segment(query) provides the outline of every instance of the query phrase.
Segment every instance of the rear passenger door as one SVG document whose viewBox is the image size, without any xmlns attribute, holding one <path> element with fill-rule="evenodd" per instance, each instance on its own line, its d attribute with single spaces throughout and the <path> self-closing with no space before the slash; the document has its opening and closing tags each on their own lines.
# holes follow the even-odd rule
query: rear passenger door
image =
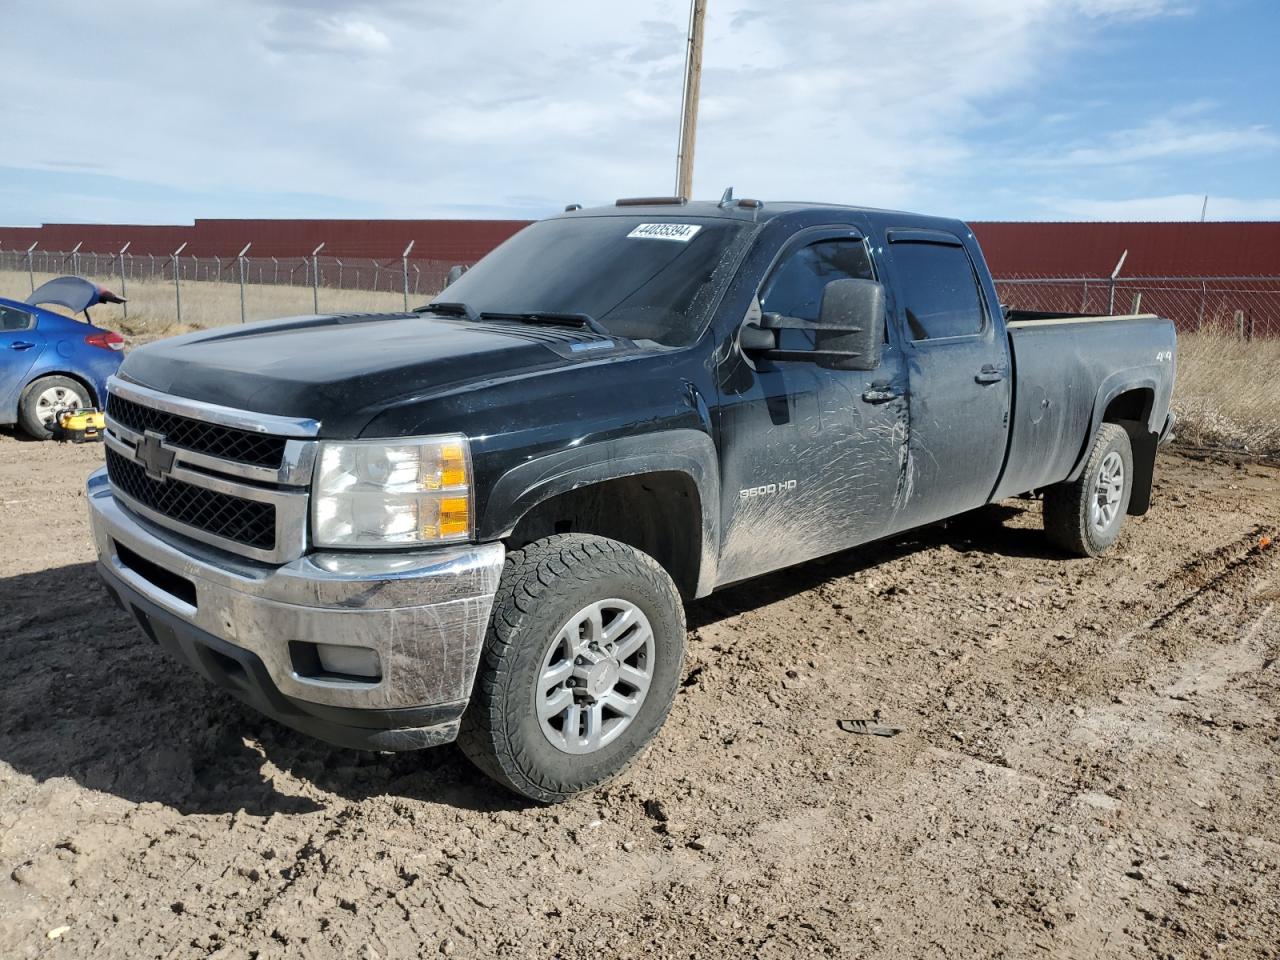
<svg viewBox="0 0 1280 960">
<path fill-rule="evenodd" d="M 0 413 L 11 412 L 16 409 L 17 395 L 25 384 L 27 375 L 44 347 L 44 340 L 37 329 L 34 315 L 28 311 L 0 303 Z"/>
<path fill-rule="evenodd" d="M 895 295 L 896 326 L 903 336 L 910 391 L 910 454 L 907 479 L 910 491 L 898 519 L 898 529 L 929 523 L 987 503 L 1003 466 L 1011 400 L 1011 379 L 1007 340 L 993 313 L 999 306 L 988 303 L 979 280 L 976 266 L 961 237 L 942 230 L 900 229 L 886 233 Z"/>
</svg>

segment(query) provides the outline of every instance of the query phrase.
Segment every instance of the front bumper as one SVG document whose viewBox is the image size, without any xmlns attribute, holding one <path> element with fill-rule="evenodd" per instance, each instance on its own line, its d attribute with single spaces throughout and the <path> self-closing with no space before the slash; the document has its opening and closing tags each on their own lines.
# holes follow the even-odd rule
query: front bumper
<svg viewBox="0 0 1280 960">
<path fill-rule="evenodd" d="M 181 661 L 267 715 L 304 732 L 342 746 L 381 750 L 413 749 L 452 741 L 469 697 L 505 552 L 500 543 L 389 553 L 313 553 L 278 568 L 242 559 L 164 530 L 131 513 L 114 498 L 104 470 L 89 477 L 87 497 L 101 575 L 109 590 L 150 636 Z M 370 680 L 309 674 L 299 663 L 298 645 L 311 643 L 368 647 L 377 652 L 382 676 Z"/>
</svg>

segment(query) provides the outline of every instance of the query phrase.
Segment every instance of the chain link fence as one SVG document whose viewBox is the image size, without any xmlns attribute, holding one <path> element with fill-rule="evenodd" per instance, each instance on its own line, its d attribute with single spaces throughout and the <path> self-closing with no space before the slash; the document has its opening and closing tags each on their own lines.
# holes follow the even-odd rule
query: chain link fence
<svg viewBox="0 0 1280 960">
<path fill-rule="evenodd" d="M 1153 277 L 1123 278 L 1007 277 L 995 280 L 1003 304 L 1017 310 L 1093 314 L 1153 313 L 1173 320 L 1180 332 L 1211 331 L 1247 339 L 1280 337 L 1280 277 Z"/>
<path fill-rule="evenodd" d="M 435 295 L 445 285 L 451 262 L 405 257 L 381 260 L 317 255 L 296 257 L 258 257 L 248 256 L 208 257 L 132 254 L 126 251 L 109 254 L 79 251 L 45 251 L 37 250 L 0 250 L 0 271 L 27 275 L 26 286 L 32 290 L 50 276 L 71 274 L 88 277 L 129 298 L 131 288 L 147 287 L 148 293 L 165 284 L 170 289 L 173 320 L 184 322 L 183 286 L 190 284 L 221 284 L 241 288 L 239 320 L 255 319 L 245 305 L 253 299 L 252 287 L 295 288 L 299 294 L 291 299 L 301 307 L 309 300 L 313 310 L 320 312 L 330 291 L 356 291 L 400 295 L 406 309 Z M 387 308 L 386 296 L 375 301 L 381 309 Z M 352 298 L 335 298 L 343 304 Z"/>
<path fill-rule="evenodd" d="M 385 260 L 314 255 L 293 257 L 147 255 L 142 254 L 0 249 L 0 271 L 27 274 L 26 285 L 32 289 L 53 274 L 86 275 L 128 297 L 130 285 L 146 288 L 153 303 L 163 295 L 172 305 L 171 318 L 184 322 L 183 285 L 223 285 L 232 302 L 221 306 L 217 324 L 274 315 L 273 310 L 346 309 L 361 302 L 357 296 L 338 296 L 333 291 L 367 292 L 380 295 L 369 300 L 369 309 L 390 309 L 395 294 L 406 309 L 435 295 L 444 286 L 452 263 L 404 256 Z M 1003 304 L 1018 310 L 1088 314 L 1153 313 L 1172 319 L 1181 333 L 1208 330 L 1245 339 L 1280 337 L 1280 277 L 1082 277 L 1008 276 L 995 280 Z M 280 288 L 281 296 L 256 299 L 252 288 Z M 193 317 L 195 323 L 208 323 L 206 317 Z"/>
</svg>

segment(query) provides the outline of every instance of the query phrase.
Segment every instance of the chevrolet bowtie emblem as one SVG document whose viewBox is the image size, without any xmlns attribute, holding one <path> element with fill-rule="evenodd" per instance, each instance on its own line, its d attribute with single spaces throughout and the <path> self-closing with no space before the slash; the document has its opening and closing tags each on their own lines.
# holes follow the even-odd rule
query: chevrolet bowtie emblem
<svg viewBox="0 0 1280 960">
<path fill-rule="evenodd" d="M 148 430 L 137 443 L 134 456 L 136 461 L 143 466 L 146 476 L 154 480 L 161 481 L 166 479 L 173 466 L 175 455 L 174 451 L 164 445 L 164 435 Z"/>
</svg>

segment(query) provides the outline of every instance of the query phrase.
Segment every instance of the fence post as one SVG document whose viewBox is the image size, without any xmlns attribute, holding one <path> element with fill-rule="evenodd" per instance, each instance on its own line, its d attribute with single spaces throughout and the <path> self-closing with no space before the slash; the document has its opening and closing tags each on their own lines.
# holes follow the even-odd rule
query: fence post
<svg viewBox="0 0 1280 960">
<path fill-rule="evenodd" d="M 181 323 L 182 315 L 180 285 L 180 266 L 179 255 L 188 243 L 184 242 L 172 254 L 173 261 L 176 311 L 176 318 L 178 323 Z"/>
<path fill-rule="evenodd" d="M 38 243 L 38 241 L 28 248 L 26 253 L 29 276 L 30 292 L 34 293 L 33 258 L 33 253 Z"/>
<path fill-rule="evenodd" d="M 1207 304 L 1207 281 L 1203 280 L 1201 281 L 1202 293 L 1199 307 L 1197 325 L 1197 332 L 1201 331 L 1203 327 L 1204 312 Z"/>
<path fill-rule="evenodd" d="M 319 315 L 318 296 L 319 281 L 318 260 L 318 255 L 321 249 L 326 245 L 323 242 L 313 250 L 312 257 L 313 307 L 315 313 Z"/>
<path fill-rule="evenodd" d="M 273 285 L 278 285 L 279 261 L 274 255 L 271 259 L 273 263 Z"/>
<path fill-rule="evenodd" d="M 246 244 L 237 256 L 239 270 L 240 304 L 241 320 L 242 324 L 246 322 L 245 287 L 245 257 L 247 252 L 251 246 L 251 242 Z"/>
<path fill-rule="evenodd" d="M 415 296 L 419 294 L 419 288 L 421 271 L 417 264 L 414 265 L 415 272 L 414 291 Z"/>
<path fill-rule="evenodd" d="M 408 257 L 414 245 L 414 241 L 411 240 L 405 249 L 402 255 L 403 279 L 404 307 L 406 313 L 409 309 L 409 294 L 408 271 Z"/>
<path fill-rule="evenodd" d="M 121 287 L 120 294 L 123 301 L 123 313 L 124 319 L 128 319 L 127 283 L 125 275 L 125 264 L 124 257 L 132 241 L 125 244 L 119 252 L 120 271 Z"/>
<path fill-rule="evenodd" d="M 79 251 L 84 241 L 81 241 L 76 244 L 69 255 L 71 269 L 71 273 L 75 275 L 79 275 Z"/>
</svg>

